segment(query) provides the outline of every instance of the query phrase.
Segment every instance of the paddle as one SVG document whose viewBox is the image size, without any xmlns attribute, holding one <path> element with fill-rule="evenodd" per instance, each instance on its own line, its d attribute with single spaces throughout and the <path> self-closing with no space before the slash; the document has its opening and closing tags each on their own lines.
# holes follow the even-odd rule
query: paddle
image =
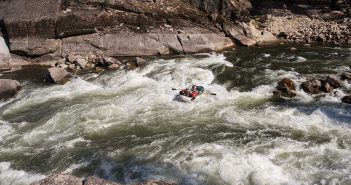
<svg viewBox="0 0 351 185">
<path fill-rule="evenodd" d="M 207 94 L 216 96 L 218 94 L 205 92 L 202 94 Z M 183 90 L 181 89 L 171 88 L 173 89 L 171 90 Z"/>
</svg>

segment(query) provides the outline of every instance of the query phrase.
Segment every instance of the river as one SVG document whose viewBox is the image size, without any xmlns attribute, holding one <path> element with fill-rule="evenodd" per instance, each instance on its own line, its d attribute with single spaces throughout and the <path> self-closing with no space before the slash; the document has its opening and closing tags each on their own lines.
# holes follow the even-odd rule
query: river
<svg viewBox="0 0 351 185">
<path fill-rule="evenodd" d="M 251 48 L 242 48 L 222 54 L 207 54 L 175 57 L 166 59 L 150 58 L 151 63 L 143 68 L 132 71 L 105 72 L 100 75 L 86 74 L 75 78 L 65 85 L 48 85 L 39 81 L 45 69 L 35 68 L 26 68 L 12 73 L 4 71 L 0 73 L 2 78 L 12 78 L 18 80 L 25 86 L 16 99 L 0 103 L 0 185 L 26 185 L 53 173 L 65 172 L 81 177 L 93 175 L 122 183 L 136 183 L 148 179 L 161 179 L 183 185 L 219 185 L 228 184 L 261 185 L 330 184 L 351 185 L 351 106 L 340 102 L 343 92 L 333 93 L 316 99 L 300 90 L 292 101 L 278 101 L 271 96 L 277 81 L 285 77 L 291 78 L 297 83 L 304 81 L 307 76 L 322 76 L 326 74 L 340 74 L 351 69 L 351 48 L 322 46 L 306 47 L 298 47 L 296 51 L 290 51 L 289 46 L 280 45 Z M 177 92 L 171 88 L 182 88 L 192 84 L 203 85 L 208 91 L 217 95 L 204 95 L 191 103 L 181 103 L 173 100 Z"/>
</svg>

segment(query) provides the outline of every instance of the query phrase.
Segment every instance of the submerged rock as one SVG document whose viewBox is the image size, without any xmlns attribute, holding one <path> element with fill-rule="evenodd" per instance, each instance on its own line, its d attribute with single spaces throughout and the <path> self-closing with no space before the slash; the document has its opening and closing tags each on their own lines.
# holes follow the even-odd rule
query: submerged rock
<svg viewBox="0 0 351 185">
<path fill-rule="evenodd" d="M 71 76 L 65 69 L 57 67 L 53 67 L 48 69 L 48 73 L 46 75 L 44 79 L 45 82 L 54 83 L 58 84 L 62 84 L 62 85 L 69 81 L 69 79 Z"/>
<path fill-rule="evenodd" d="M 15 97 L 20 90 L 21 89 L 21 85 L 18 81 L 9 79 L 0 79 L 0 100 L 5 99 L 11 98 Z"/>
<path fill-rule="evenodd" d="M 349 104 L 351 104 L 351 95 L 346 95 L 348 96 L 344 96 L 342 99 L 341 98 L 342 102 Z"/>
<path fill-rule="evenodd" d="M 49 176 L 42 180 L 32 183 L 30 184 L 33 185 L 82 185 L 82 179 L 79 178 L 71 175 L 65 174 L 56 174 Z"/>
</svg>

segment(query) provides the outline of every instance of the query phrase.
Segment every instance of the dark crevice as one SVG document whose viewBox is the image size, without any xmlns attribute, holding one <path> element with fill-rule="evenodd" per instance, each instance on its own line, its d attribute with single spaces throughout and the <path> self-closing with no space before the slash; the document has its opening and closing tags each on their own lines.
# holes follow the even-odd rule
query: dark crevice
<svg viewBox="0 0 351 185">
<path fill-rule="evenodd" d="M 183 54 L 185 54 L 185 50 L 184 49 L 183 44 L 180 37 L 178 36 L 180 35 L 177 35 L 177 39 L 180 44 L 182 48 Z"/>
<path fill-rule="evenodd" d="M 98 32 L 94 29 L 95 30 L 91 29 L 88 29 L 90 30 L 81 30 L 74 32 L 75 31 L 69 32 L 67 32 L 63 35 L 56 35 L 55 39 L 62 39 L 60 40 L 67 38 L 80 36 L 93 34 Z"/>
<path fill-rule="evenodd" d="M 46 54 L 36 55 L 30 55 L 24 51 L 20 51 L 14 50 L 15 51 L 10 51 L 10 53 L 15 54 L 19 56 L 28 58 L 33 59 L 39 58 L 45 55 L 52 53 L 53 52 L 44 53 Z"/>
</svg>

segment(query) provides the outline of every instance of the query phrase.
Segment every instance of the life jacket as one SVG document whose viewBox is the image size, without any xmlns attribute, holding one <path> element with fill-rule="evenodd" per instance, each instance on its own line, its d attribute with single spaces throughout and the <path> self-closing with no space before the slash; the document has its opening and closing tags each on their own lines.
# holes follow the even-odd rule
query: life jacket
<svg viewBox="0 0 351 185">
<path fill-rule="evenodd" d="M 200 93 L 196 90 L 194 91 L 190 94 L 190 97 L 194 97 L 193 98 L 198 96 L 199 94 Z"/>
</svg>

